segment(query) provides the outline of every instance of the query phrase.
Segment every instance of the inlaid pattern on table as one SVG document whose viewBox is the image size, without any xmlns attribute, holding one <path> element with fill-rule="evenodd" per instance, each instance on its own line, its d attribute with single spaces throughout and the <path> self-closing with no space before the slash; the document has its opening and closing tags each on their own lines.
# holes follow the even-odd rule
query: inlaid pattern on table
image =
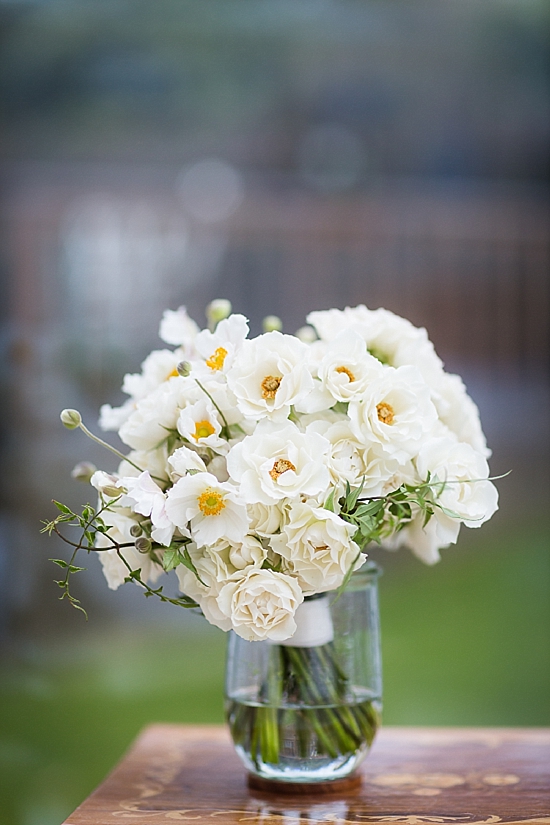
<svg viewBox="0 0 550 825">
<path fill-rule="evenodd" d="M 225 728 L 154 725 L 142 732 L 135 745 L 105 781 L 66 821 L 65 825 L 128 825 L 183 822 L 207 824 L 298 825 L 392 823 L 396 825 L 423 825 L 427 823 L 478 825 L 550 823 L 550 729 L 469 729 L 383 728 L 361 769 L 362 783 L 358 789 L 323 797 L 316 793 L 279 795 L 248 789 L 245 772 L 232 748 Z"/>
</svg>

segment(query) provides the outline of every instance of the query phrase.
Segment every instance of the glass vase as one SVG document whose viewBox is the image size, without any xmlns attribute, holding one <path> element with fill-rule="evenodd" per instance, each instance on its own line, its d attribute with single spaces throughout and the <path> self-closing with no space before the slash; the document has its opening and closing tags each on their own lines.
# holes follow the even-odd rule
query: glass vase
<svg viewBox="0 0 550 825">
<path fill-rule="evenodd" d="M 226 672 L 226 715 L 235 748 L 252 777 L 283 783 L 311 783 L 328 782 L 350 777 L 369 750 L 380 722 L 381 702 L 381 666 L 379 617 L 377 591 L 378 567 L 369 562 L 351 578 L 344 591 L 339 595 L 334 591 L 306 598 L 296 613 L 297 632 L 283 643 L 249 642 L 230 632 Z"/>
</svg>

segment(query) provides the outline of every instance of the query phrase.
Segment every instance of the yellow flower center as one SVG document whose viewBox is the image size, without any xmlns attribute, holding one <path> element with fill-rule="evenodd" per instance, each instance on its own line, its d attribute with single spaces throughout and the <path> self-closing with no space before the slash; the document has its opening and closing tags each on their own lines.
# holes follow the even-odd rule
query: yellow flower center
<svg viewBox="0 0 550 825">
<path fill-rule="evenodd" d="M 381 402 L 376 406 L 378 418 L 383 424 L 392 425 L 394 421 L 394 411 L 393 407 L 389 404 L 385 402 Z"/>
<path fill-rule="evenodd" d="M 280 476 L 289 470 L 297 471 L 295 465 L 287 459 L 277 459 L 274 463 L 273 468 L 269 472 L 269 474 L 273 480 L 273 481 L 277 481 Z"/>
<path fill-rule="evenodd" d="M 168 380 L 173 377 L 178 377 L 179 375 L 177 368 L 175 368 L 167 375 L 166 380 Z"/>
<path fill-rule="evenodd" d="M 278 389 L 280 385 L 282 379 L 281 377 L 268 375 L 261 381 L 262 397 L 267 400 L 275 398 Z"/>
<path fill-rule="evenodd" d="M 354 375 L 350 369 L 344 366 L 338 366 L 340 367 L 336 367 L 336 372 L 338 373 L 347 375 L 350 382 L 354 382 L 356 380 Z"/>
<path fill-rule="evenodd" d="M 198 497 L 198 503 L 200 511 L 206 516 L 214 516 L 219 514 L 226 506 L 224 502 L 222 494 L 212 488 L 208 488 Z"/>
<path fill-rule="evenodd" d="M 206 365 L 216 372 L 222 369 L 224 364 L 225 359 L 228 353 L 226 349 L 222 347 L 218 347 L 215 351 L 206 361 Z"/>
<path fill-rule="evenodd" d="M 205 438 L 215 433 L 215 429 L 211 423 L 207 420 L 196 422 L 195 434 L 194 432 L 193 436 L 196 442 L 200 439 Z"/>
</svg>

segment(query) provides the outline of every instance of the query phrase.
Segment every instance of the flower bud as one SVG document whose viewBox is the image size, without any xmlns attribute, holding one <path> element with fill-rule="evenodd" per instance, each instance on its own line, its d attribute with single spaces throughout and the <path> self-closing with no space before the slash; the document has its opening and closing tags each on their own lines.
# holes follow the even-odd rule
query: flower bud
<svg viewBox="0 0 550 825">
<path fill-rule="evenodd" d="M 264 318 L 262 324 L 264 334 L 265 333 L 273 331 L 281 331 L 283 326 L 281 319 L 277 316 L 273 315 L 269 315 Z"/>
<path fill-rule="evenodd" d="M 191 363 L 187 361 L 183 361 L 177 364 L 177 369 L 178 374 L 182 377 L 186 377 L 190 375 L 192 367 Z"/>
<path fill-rule="evenodd" d="M 117 498 L 123 494 L 124 490 L 113 485 L 108 485 L 101 488 L 101 492 L 105 495 L 110 498 Z"/>
<path fill-rule="evenodd" d="M 298 329 L 296 333 L 296 337 L 302 342 L 307 344 L 312 343 L 317 340 L 317 335 L 314 329 L 310 325 L 306 325 Z"/>
<path fill-rule="evenodd" d="M 79 463 L 75 466 L 71 472 L 71 477 L 77 480 L 85 482 L 90 482 L 91 477 L 95 473 L 97 469 L 94 464 L 84 461 Z"/>
<path fill-rule="evenodd" d="M 131 527 L 129 531 L 131 536 L 135 538 L 141 536 L 142 532 L 143 532 L 140 524 L 136 523 L 131 526 Z"/>
<path fill-rule="evenodd" d="M 206 308 L 206 315 L 210 328 L 214 329 L 217 324 L 229 316 L 232 310 L 232 306 L 230 301 L 226 299 L 216 299 L 210 302 Z"/>
<path fill-rule="evenodd" d="M 64 409 L 60 415 L 61 420 L 65 427 L 69 429 L 73 429 L 77 428 L 81 425 L 82 421 L 81 414 L 77 410 L 71 409 Z"/>
<path fill-rule="evenodd" d="M 135 546 L 139 553 L 144 554 L 149 553 L 152 548 L 152 543 L 150 539 L 145 537 L 141 537 L 136 540 Z"/>
</svg>

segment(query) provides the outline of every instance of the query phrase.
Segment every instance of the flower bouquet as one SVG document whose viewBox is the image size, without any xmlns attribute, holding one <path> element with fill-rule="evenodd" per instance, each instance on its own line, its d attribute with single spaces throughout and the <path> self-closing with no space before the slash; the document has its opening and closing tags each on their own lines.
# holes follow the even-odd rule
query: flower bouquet
<svg viewBox="0 0 550 825">
<path fill-rule="evenodd" d="M 60 417 L 67 428 L 79 428 L 114 452 L 121 461 L 116 474 L 79 464 L 72 473 L 91 482 L 99 500 L 77 513 L 56 501 L 60 514 L 43 528 L 59 535 L 73 548 L 71 560 L 52 560 L 64 569 L 61 597 L 84 610 L 69 588 L 78 551 L 97 552 L 110 589 L 131 581 L 160 600 L 200 611 L 210 623 L 234 634 L 229 669 L 238 655 L 248 657 L 243 678 L 228 677 L 228 718 L 235 743 L 250 772 L 278 778 L 277 766 L 284 765 L 283 779 L 335 778 L 350 772 L 373 740 L 379 713 L 379 676 L 362 692 L 349 660 L 350 619 L 364 612 L 372 630 L 354 634 L 359 645 L 376 647 L 373 629 L 375 572 L 366 557 L 369 543 L 395 548 L 402 544 L 429 565 L 439 560 L 439 550 L 456 542 L 461 524 L 477 528 L 497 510 L 497 492 L 489 477 L 487 449 L 477 409 L 458 376 L 446 373 L 425 331 L 384 309 L 351 308 L 312 312 L 295 336 L 282 334 L 278 318 L 266 318 L 263 334 L 249 339 L 247 318 L 231 312 L 228 301 L 215 301 L 208 307 L 209 328 L 201 331 L 183 308 L 164 312 L 159 335 L 170 347 L 151 352 L 138 374 L 126 374 L 122 388 L 129 398 L 121 407 L 102 406 L 100 426 L 117 433 L 130 452 L 123 454 L 89 432 L 76 410 L 64 410 Z M 181 593 L 169 597 L 158 579 L 174 570 Z M 64 523 L 79 526 L 81 535 L 70 540 L 62 529 Z M 359 604 L 359 591 L 372 594 Z M 344 642 L 335 640 L 335 623 Z"/>
</svg>

